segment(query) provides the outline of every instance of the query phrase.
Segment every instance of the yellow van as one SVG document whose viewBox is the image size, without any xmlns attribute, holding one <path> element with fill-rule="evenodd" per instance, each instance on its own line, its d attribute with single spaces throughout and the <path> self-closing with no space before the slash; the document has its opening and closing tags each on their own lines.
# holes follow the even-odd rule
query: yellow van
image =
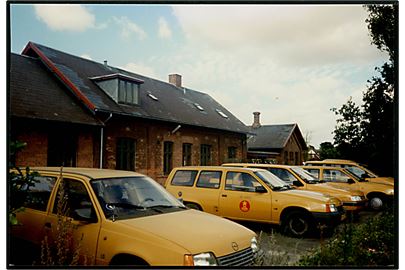
<svg viewBox="0 0 405 270">
<path fill-rule="evenodd" d="M 385 184 L 394 185 L 394 177 L 381 177 L 376 174 L 370 170 L 352 160 L 334 159 L 326 159 L 321 161 L 309 161 L 305 162 L 305 165 L 310 166 L 322 166 L 337 167 L 341 167 L 346 169 L 357 176 L 358 178 L 367 180 L 371 182 L 381 183 Z"/>
<path fill-rule="evenodd" d="M 191 166 L 174 168 L 169 175 L 165 183 L 166 189 L 176 197 L 183 199 L 185 205 L 197 209 L 220 216 L 235 220 L 260 222 L 280 225 L 285 233 L 298 237 L 307 235 L 316 228 L 319 223 L 332 227 L 336 225 L 342 220 L 344 211 L 340 200 L 320 193 L 293 189 L 288 185 L 267 171 L 261 169 L 239 168 L 216 166 Z"/>
<path fill-rule="evenodd" d="M 17 213 L 17 218 L 20 224 L 10 228 L 13 238 L 25 241 L 38 247 L 45 238 L 56 239 L 58 220 L 57 210 L 58 192 L 63 185 L 68 210 L 65 215 L 71 218 L 74 226 L 73 239 L 73 250 L 80 246 L 80 258 L 79 265 L 94 266 L 110 265 L 114 268 L 121 265 L 144 266 L 245 266 L 253 264 L 254 255 L 258 248 L 255 233 L 237 223 L 209 214 L 187 208 L 160 185 L 149 177 L 133 172 L 84 168 L 63 168 L 62 177 L 59 168 L 31 168 L 41 175 L 35 177 L 36 185 L 25 191 L 29 192 L 28 200 L 24 203 L 25 210 Z M 18 181 L 19 177 L 15 176 L 10 181 Z M 13 262 L 16 266 L 19 262 Z"/>
<path fill-rule="evenodd" d="M 222 165 L 223 166 L 241 167 L 250 168 L 258 168 L 265 169 L 277 176 L 286 183 L 291 185 L 301 190 L 306 190 L 320 192 L 337 198 L 342 201 L 344 209 L 351 212 L 356 213 L 364 209 L 367 201 L 363 192 L 357 190 L 353 190 L 341 187 L 340 188 L 326 183 L 321 183 L 310 174 L 303 169 L 297 166 L 270 164 L 239 163 L 227 163 Z"/>
<path fill-rule="evenodd" d="M 394 192 L 394 187 L 388 184 L 372 182 L 358 177 L 347 169 L 339 167 L 313 166 L 301 166 L 306 170 L 318 179 L 328 182 L 330 184 L 340 187 L 344 187 L 362 191 L 366 197 L 369 201 L 369 205 L 371 209 L 377 210 L 381 210 L 385 204 L 389 204 L 393 202 Z"/>
</svg>

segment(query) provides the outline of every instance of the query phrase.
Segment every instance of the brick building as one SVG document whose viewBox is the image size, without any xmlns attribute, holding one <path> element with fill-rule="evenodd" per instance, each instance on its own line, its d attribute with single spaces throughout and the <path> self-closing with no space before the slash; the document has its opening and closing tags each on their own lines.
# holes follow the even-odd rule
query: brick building
<svg viewBox="0 0 405 270">
<path fill-rule="evenodd" d="M 106 62 L 102 64 L 72 55 L 41 45 L 29 42 L 21 55 L 12 54 L 10 58 L 11 63 L 10 82 L 10 137 L 14 139 L 27 142 L 27 147 L 15 157 L 18 166 L 61 166 L 100 167 L 114 169 L 134 170 L 148 175 L 162 183 L 172 167 L 186 165 L 218 165 L 224 162 L 245 160 L 247 155 L 246 139 L 249 129 L 225 108 L 207 94 L 183 87 L 180 74 L 169 75 L 169 82 L 160 81 L 110 66 Z"/>
<path fill-rule="evenodd" d="M 254 112 L 254 121 L 251 127 L 251 132 L 255 134 L 255 135 L 249 138 L 247 143 L 248 151 L 248 159 L 254 162 L 265 162 L 292 165 L 302 165 L 308 148 L 300 130 L 297 124 L 264 125 L 261 125 L 260 120 L 260 112 Z"/>
</svg>

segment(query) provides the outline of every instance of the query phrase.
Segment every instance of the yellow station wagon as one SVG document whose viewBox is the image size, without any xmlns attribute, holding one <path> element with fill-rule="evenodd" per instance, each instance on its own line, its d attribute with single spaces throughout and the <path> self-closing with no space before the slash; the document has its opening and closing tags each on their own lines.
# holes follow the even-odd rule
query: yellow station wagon
<svg viewBox="0 0 405 270">
<path fill-rule="evenodd" d="M 291 235 L 300 237 L 306 235 L 317 227 L 321 223 L 332 227 L 340 222 L 344 211 L 340 200 L 320 193 L 293 189 L 288 185 L 267 171 L 260 169 L 237 168 L 216 166 L 198 166 L 194 167 L 180 167 L 172 170 L 165 183 L 166 189 L 175 196 L 182 199 L 187 206 L 234 220 L 251 221 L 281 225 L 283 231 Z"/>
<path fill-rule="evenodd" d="M 306 170 L 318 179 L 325 181 L 330 184 L 334 185 L 338 187 L 344 187 L 362 191 L 366 196 L 369 201 L 369 205 L 371 209 L 377 210 L 381 210 L 385 204 L 389 204 L 393 202 L 394 192 L 394 188 L 392 185 L 380 183 L 372 182 L 358 177 L 350 171 L 346 169 L 339 167 L 311 166 L 301 166 Z"/>
<path fill-rule="evenodd" d="M 301 190 L 317 191 L 337 198 L 342 201 L 344 209 L 347 211 L 356 212 L 363 210 L 367 201 L 363 192 L 357 190 L 353 190 L 342 187 L 337 187 L 325 183 L 321 183 L 310 174 L 300 167 L 296 166 L 272 164 L 237 163 L 228 163 L 221 166 L 225 166 L 255 168 L 265 169 L 272 173 L 288 184 L 292 185 Z"/>
<path fill-rule="evenodd" d="M 234 222 L 209 214 L 187 208 L 160 185 L 148 177 L 134 172 L 80 168 L 64 168 L 60 178 L 60 168 L 31 168 L 41 175 L 36 177 L 37 184 L 29 190 L 29 199 L 25 204 L 25 210 L 17 213 L 17 218 L 20 224 L 10 227 L 14 239 L 22 239 L 38 247 L 46 236 L 50 239 L 55 239 L 58 219 L 56 208 L 57 193 L 61 186 L 65 187 L 66 202 L 69 210 L 65 213 L 75 224 L 73 249 L 80 245 L 81 264 L 85 261 L 87 265 L 140 265 L 163 266 L 202 266 L 206 265 L 233 266 L 251 265 L 258 247 L 254 232 Z"/>
<path fill-rule="evenodd" d="M 322 166 L 337 167 L 341 167 L 346 169 L 357 176 L 358 178 L 367 180 L 371 182 L 381 183 L 386 184 L 394 185 L 394 177 L 381 177 L 376 174 L 370 170 L 359 164 L 354 161 L 349 160 L 337 159 L 326 159 L 321 161 L 307 161 L 304 165 L 311 166 Z"/>
</svg>

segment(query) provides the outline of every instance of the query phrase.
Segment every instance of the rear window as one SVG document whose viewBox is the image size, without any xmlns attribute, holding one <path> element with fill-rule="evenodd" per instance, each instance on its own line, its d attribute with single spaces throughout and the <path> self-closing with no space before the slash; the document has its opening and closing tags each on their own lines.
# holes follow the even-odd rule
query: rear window
<svg viewBox="0 0 405 270">
<path fill-rule="evenodd" d="M 220 186 L 220 181 L 222 173 L 219 171 L 202 171 L 199 176 L 197 182 L 197 187 L 209 188 L 218 189 Z"/>
<path fill-rule="evenodd" d="M 176 172 L 171 182 L 172 185 L 177 186 L 193 186 L 197 173 L 197 171 L 195 170 L 180 170 Z"/>
</svg>

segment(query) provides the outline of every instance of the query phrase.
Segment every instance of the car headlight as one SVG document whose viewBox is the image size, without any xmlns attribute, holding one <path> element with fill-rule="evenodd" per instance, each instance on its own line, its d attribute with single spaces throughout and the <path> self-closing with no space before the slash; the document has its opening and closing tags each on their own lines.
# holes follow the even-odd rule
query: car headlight
<svg viewBox="0 0 405 270">
<path fill-rule="evenodd" d="M 362 200 L 361 196 L 352 196 L 350 197 L 351 201 L 361 201 Z"/>
<path fill-rule="evenodd" d="M 386 193 L 388 195 L 394 195 L 394 189 L 389 189 L 391 190 L 387 190 Z"/>
<path fill-rule="evenodd" d="M 202 253 L 194 255 L 185 255 L 184 261 L 186 266 L 217 266 L 217 261 L 215 257 L 212 253 L 208 252 L 206 253 Z"/>
<path fill-rule="evenodd" d="M 337 212 L 338 210 L 335 204 L 327 204 L 326 207 L 326 212 Z"/>
<path fill-rule="evenodd" d="M 259 248 L 258 246 L 258 242 L 256 238 L 257 237 L 253 237 L 251 240 L 251 248 L 253 252 L 254 253 L 258 252 Z"/>
</svg>

